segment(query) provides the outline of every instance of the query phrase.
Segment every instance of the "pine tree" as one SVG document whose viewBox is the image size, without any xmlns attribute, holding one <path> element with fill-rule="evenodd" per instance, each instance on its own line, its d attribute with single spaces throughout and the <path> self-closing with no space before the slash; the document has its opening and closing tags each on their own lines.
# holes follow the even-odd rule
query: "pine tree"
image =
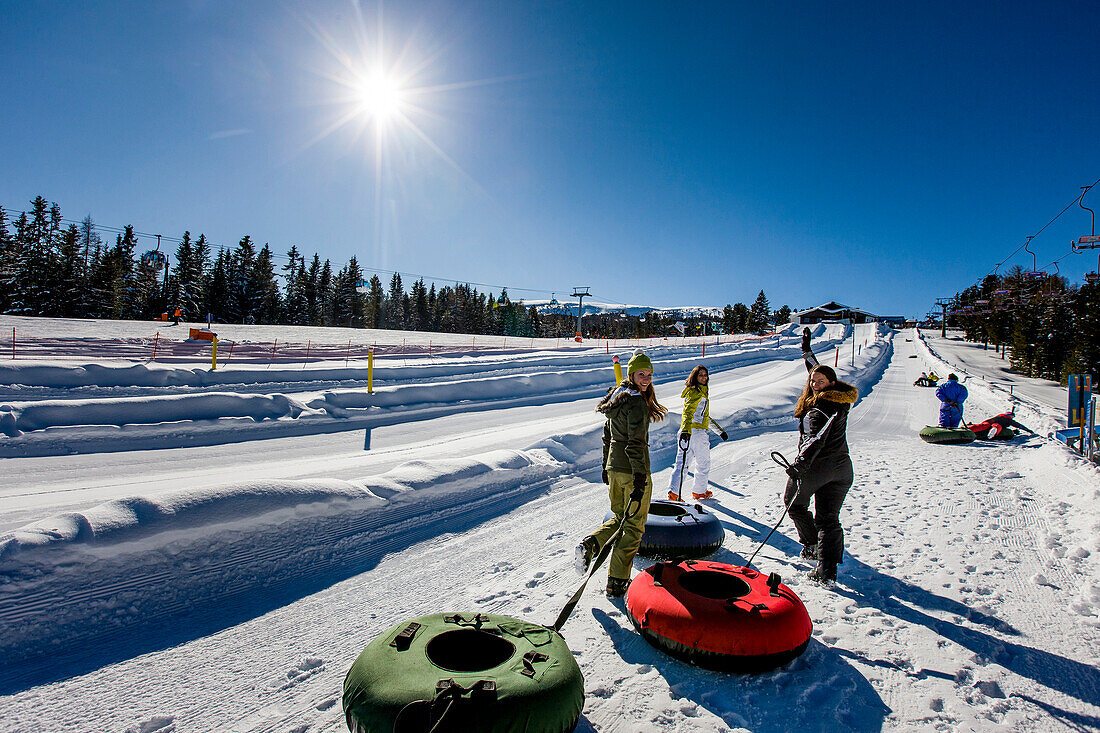
<svg viewBox="0 0 1100 733">
<path fill-rule="evenodd" d="M 284 272 L 285 288 L 284 317 L 287 324 L 300 325 L 307 323 L 307 305 L 306 301 L 304 259 L 299 253 L 296 246 L 292 246 L 287 253 L 289 262 L 281 268 Z"/>
<path fill-rule="evenodd" d="M 60 266 L 57 287 L 57 315 L 64 317 L 74 317 L 80 314 L 80 305 L 86 282 L 79 230 L 75 224 L 70 226 L 64 231 L 59 252 Z"/>
<path fill-rule="evenodd" d="M 383 307 L 385 328 L 395 330 L 405 330 L 405 316 L 403 304 L 403 286 L 400 274 L 396 272 L 392 275 L 388 294 Z"/>
<path fill-rule="evenodd" d="M 171 311 L 177 306 L 194 320 L 201 320 L 205 314 L 203 310 L 204 296 L 207 274 L 209 248 L 205 241 L 204 235 L 200 235 L 198 240 L 192 242 L 189 231 L 185 231 L 176 252 L 168 306 Z"/>
<path fill-rule="evenodd" d="M 777 327 L 789 323 L 792 312 L 790 307 L 785 304 L 776 313 L 776 318 L 775 323 Z"/>
<path fill-rule="evenodd" d="M 100 308 L 106 293 L 104 289 L 93 280 L 93 256 L 97 253 L 101 256 L 103 241 L 95 227 L 92 217 L 88 214 L 81 222 L 79 232 L 79 252 L 78 256 L 81 260 L 81 270 L 84 276 L 84 280 L 80 286 L 76 306 L 76 315 L 84 317 L 93 317 Z"/>
<path fill-rule="evenodd" d="M 1078 331 L 1075 345 L 1064 370 L 1064 374 L 1091 374 L 1093 385 L 1100 384 L 1100 282 L 1083 284 L 1077 291 L 1073 304 L 1073 308 Z"/>
<path fill-rule="evenodd" d="M 327 258 L 323 263 L 318 280 L 318 325 L 330 326 L 335 324 L 333 312 L 334 301 L 333 280 L 331 262 Z"/>
<path fill-rule="evenodd" d="M 309 268 L 305 275 L 305 280 L 303 284 L 303 292 L 305 303 L 305 323 L 311 325 L 320 325 L 321 311 L 319 291 L 319 282 L 321 267 L 319 256 L 315 253 Z"/>
<path fill-rule="evenodd" d="M 22 269 L 22 260 L 21 253 L 8 227 L 6 211 L 0 206 L 0 313 L 14 312 L 13 307 L 18 301 L 16 294 L 16 285 Z"/>
<path fill-rule="evenodd" d="M 240 240 L 231 257 L 229 275 L 228 301 L 226 305 L 226 315 L 231 322 L 242 323 L 254 322 L 260 299 L 260 293 L 254 289 L 253 273 L 256 262 L 256 249 L 248 234 Z"/>
<path fill-rule="evenodd" d="M 367 328 L 382 328 L 382 314 L 385 295 L 382 284 L 377 275 L 373 275 L 370 280 L 368 286 L 368 292 L 366 295 L 364 309 L 364 323 Z"/>
<path fill-rule="evenodd" d="M 18 249 L 22 252 L 21 267 L 15 283 L 15 290 L 22 301 L 22 312 L 28 315 L 53 315 L 55 292 L 59 263 L 58 244 L 54 231 L 60 220 L 60 211 L 55 204 L 51 207 L 43 197 L 37 196 L 31 203 L 31 215 L 28 220 L 24 214 L 20 219 L 21 224 L 17 228 Z"/>
<path fill-rule="evenodd" d="M 753 304 L 750 311 L 748 330 L 762 335 L 770 330 L 770 306 L 767 297 L 762 289 Z"/>
<path fill-rule="evenodd" d="M 112 318 L 128 319 L 135 318 L 140 307 L 134 256 L 137 242 L 132 225 L 126 225 L 122 234 L 117 235 L 115 245 L 111 252 L 112 281 L 111 292 Z"/>
<path fill-rule="evenodd" d="M 205 306 L 202 310 L 214 320 L 225 322 L 229 320 L 228 303 L 230 298 L 231 256 L 227 249 L 220 249 L 214 261 L 206 291 Z"/>
<path fill-rule="evenodd" d="M 411 307 L 409 310 L 409 327 L 411 330 L 424 331 L 429 329 L 430 312 L 428 302 L 428 293 L 423 278 L 419 278 L 413 285 L 410 299 L 411 303 Z"/>
<path fill-rule="evenodd" d="M 275 279 L 274 266 L 270 248 L 266 242 L 256 257 L 249 279 L 249 290 L 253 299 L 254 318 L 256 323 L 271 324 L 279 322 L 281 314 L 281 301 L 278 284 Z"/>
</svg>

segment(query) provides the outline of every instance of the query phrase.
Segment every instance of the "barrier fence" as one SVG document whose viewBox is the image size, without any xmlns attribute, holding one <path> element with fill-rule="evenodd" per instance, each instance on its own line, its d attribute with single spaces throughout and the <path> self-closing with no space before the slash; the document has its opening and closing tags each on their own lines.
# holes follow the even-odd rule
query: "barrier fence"
<svg viewBox="0 0 1100 733">
<path fill-rule="evenodd" d="M 349 341 L 345 343 L 285 342 L 277 339 L 270 343 L 218 339 L 218 365 L 247 364 L 314 364 L 366 360 L 370 349 L 378 357 L 440 357 L 469 354 L 484 355 L 553 350 L 567 351 L 579 348 L 596 348 L 603 341 L 606 350 L 679 344 L 699 346 L 704 356 L 708 345 L 759 342 L 777 339 L 775 335 L 757 336 L 741 334 L 715 337 L 656 337 L 649 339 L 589 339 L 579 345 L 569 338 L 556 339 L 553 347 L 545 340 L 483 336 L 480 345 L 477 336 L 471 336 L 470 344 L 450 343 L 383 344 Z M 210 364 L 213 342 L 194 339 L 171 339 L 159 333 L 146 337 L 114 338 L 29 336 L 13 328 L 9 338 L 0 338 L 0 357 L 7 360 L 46 361 L 113 361 Z"/>
</svg>

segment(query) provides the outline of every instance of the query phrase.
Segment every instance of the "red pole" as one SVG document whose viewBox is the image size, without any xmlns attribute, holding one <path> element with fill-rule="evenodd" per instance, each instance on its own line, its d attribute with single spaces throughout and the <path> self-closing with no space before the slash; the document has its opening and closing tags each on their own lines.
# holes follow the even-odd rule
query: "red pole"
<svg viewBox="0 0 1100 733">
<path fill-rule="evenodd" d="M 348 349 L 347 350 L 345 362 L 345 367 L 347 367 L 348 361 L 350 357 L 350 354 L 351 340 L 349 339 Z"/>
<path fill-rule="evenodd" d="M 308 363 L 308 358 L 310 347 L 310 343 L 311 343 L 309 339 L 307 339 L 307 349 L 303 366 Z"/>
<path fill-rule="evenodd" d="M 275 351 L 277 343 L 277 338 L 276 338 L 273 343 L 273 347 L 271 357 L 269 364 L 273 361 L 275 353 Z"/>
<path fill-rule="evenodd" d="M 159 330 L 156 334 L 154 344 L 151 361 L 155 361 L 157 347 L 159 340 Z"/>
<path fill-rule="evenodd" d="M 16 357 L 16 329 L 13 325 L 12 349 L 12 359 L 14 360 Z"/>
<path fill-rule="evenodd" d="M 430 341 L 429 339 L 429 357 L 431 357 L 432 343 L 431 339 Z"/>
<path fill-rule="evenodd" d="M 225 361 L 227 363 L 230 361 L 235 343 L 236 342 L 231 342 L 230 344 L 230 348 L 229 352 Z"/>
<path fill-rule="evenodd" d="M 704 341 L 703 346 L 702 355 L 705 359 L 706 351 L 706 344 Z"/>
<path fill-rule="evenodd" d="M 834 362 L 834 366 L 838 366 L 839 352 L 839 345 L 836 349 L 836 352 Z"/>
</svg>

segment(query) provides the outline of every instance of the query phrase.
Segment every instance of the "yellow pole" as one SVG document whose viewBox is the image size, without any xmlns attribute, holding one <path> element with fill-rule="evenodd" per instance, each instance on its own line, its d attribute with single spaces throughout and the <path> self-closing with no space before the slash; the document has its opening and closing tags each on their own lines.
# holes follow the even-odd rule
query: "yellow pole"
<svg viewBox="0 0 1100 733">
<path fill-rule="evenodd" d="M 212 354 L 211 371 L 216 370 L 217 364 L 217 350 L 218 340 L 216 336 L 212 337 Z"/>
<path fill-rule="evenodd" d="M 368 393 L 373 393 L 373 358 L 374 350 L 371 346 L 368 350 Z"/>
<path fill-rule="evenodd" d="M 615 382 L 616 385 L 621 384 L 623 379 L 622 365 L 621 367 L 619 356 L 616 354 L 613 358 L 614 369 L 616 381 Z"/>
</svg>

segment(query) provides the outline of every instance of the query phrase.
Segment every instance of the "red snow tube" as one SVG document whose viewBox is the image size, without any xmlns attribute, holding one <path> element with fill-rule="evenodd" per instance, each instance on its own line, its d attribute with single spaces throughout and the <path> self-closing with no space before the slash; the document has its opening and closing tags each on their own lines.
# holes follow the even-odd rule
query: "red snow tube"
<svg viewBox="0 0 1100 733">
<path fill-rule="evenodd" d="M 766 576 L 750 568 L 713 562 L 689 561 L 660 563 L 634 577 L 627 594 L 627 608 L 635 627 L 646 640 L 672 656 L 708 669 L 733 672 L 760 672 L 782 665 L 797 657 L 805 650 L 812 632 L 812 623 L 803 603 L 774 573 Z"/>
</svg>

